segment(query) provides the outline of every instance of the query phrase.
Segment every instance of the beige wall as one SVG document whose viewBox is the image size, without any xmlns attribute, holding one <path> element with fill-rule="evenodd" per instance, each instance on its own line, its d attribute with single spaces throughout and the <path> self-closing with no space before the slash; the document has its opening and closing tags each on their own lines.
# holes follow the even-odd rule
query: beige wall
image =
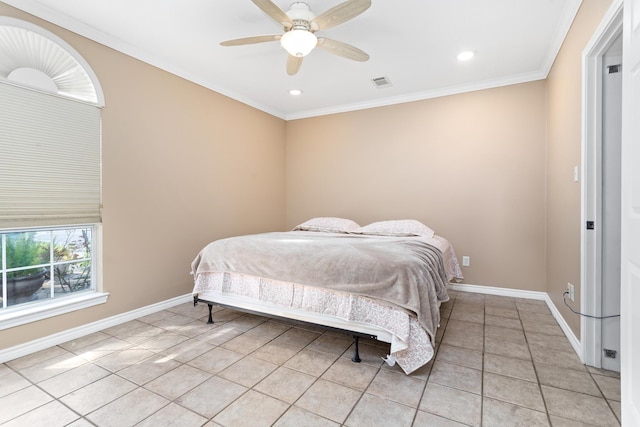
<svg viewBox="0 0 640 427">
<path fill-rule="evenodd" d="M 576 335 L 580 338 L 580 318 L 566 309 L 562 301 L 562 293 L 566 290 L 568 282 L 574 284 L 576 289 L 574 308 L 579 309 L 580 293 L 580 256 L 581 244 L 580 240 L 581 222 L 581 184 L 573 181 L 573 167 L 581 164 L 582 52 L 611 3 L 611 0 L 583 0 L 581 7 L 557 57 L 548 78 L 548 103 L 549 119 L 548 124 L 547 173 L 548 187 L 547 208 L 548 212 L 547 291 L 552 300 Z"/>
<path fill-rule="evenodd" d="M 73 46 L 87 61 L 98 76 L 105 94 L 106 106 L 103 111 L 103 191 L 104 211 L 103 232 L 104 290 L 111 294 L 106 304 L 0 332 L 0 344 L 5 348 L 191 292 L 190 263 L 204 244 L 216 238 L 237 234 L 283 229 L 285 222 L 285 122 L 271 116 L 40 20 L 0 3 L 0 14 L 30 21 L 51 31 Z"/>
<path fill-rule="evenodd" d="M 459 257 L 466 255 L 471 257 L 471 267 L 463 268 L 465 283 L 541 291 L 545 291 L 545 158 L 546 136 L 546 85 L 544 81 L 523 84 L 373 109 L 292 121 L 287 124 L 287 226 L 291 227 L 313 216 L 337 216 L 350 218 L 362 224 L 385 219 L 414 218 L 422 221 L 452 242 Z"/>
</svg>

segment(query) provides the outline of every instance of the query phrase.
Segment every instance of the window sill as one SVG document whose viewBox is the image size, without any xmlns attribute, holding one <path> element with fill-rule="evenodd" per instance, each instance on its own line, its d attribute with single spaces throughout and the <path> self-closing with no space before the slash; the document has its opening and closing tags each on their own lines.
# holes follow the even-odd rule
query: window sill
<svg viewBox="0 0 640 427">
<path fill-rule="evenodd" d="M 78 310 L 105 303 L 110 293 L 96 292 L 86 292 L 79 295 L 66 297 L 55 300 L 48 300 L 45 302 L 14 308 L 3 309 L 0 313 L 0 330 L 6 329 Z"/>
</svg>

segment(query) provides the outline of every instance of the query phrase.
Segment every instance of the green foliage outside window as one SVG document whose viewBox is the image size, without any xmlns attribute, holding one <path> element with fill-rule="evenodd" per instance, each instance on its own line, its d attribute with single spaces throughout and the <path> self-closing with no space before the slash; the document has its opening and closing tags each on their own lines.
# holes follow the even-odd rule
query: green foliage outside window
<svg viewBox="0 0 640 427">
<path fill-rule="evenodd" d="M 35 233 L 22 233 L 8 234 L 6 240 L 6 256 L 7 268 L 16 268 L 42 264 L 48 262 L 49 254 L 49 244 L 46 242 L 40 242 L 35 240 Z M 11 278 L 37 273 L 43 269 L 41 268 L 30 269 L 8 272 L 6 277 Z"/>
</svg>

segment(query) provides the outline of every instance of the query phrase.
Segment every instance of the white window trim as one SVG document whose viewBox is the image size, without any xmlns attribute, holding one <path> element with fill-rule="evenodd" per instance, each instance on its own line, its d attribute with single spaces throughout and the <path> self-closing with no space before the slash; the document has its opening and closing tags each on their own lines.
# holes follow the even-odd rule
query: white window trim
<svg viewBox="0 0 640 427">
<path fill-rule="evenodd" d="M 105 303 L 110 293 L 95 291 L 87 291 L 77 295 L 66 297 L 56 300 L 48 300 L 41 303 L 34 303 L 27 306 L 21 306 L 13 309 L 9 308 L 0 315 L 0 330 L 6 329 L 45 319 L 67 313 Z"/>
</svg>

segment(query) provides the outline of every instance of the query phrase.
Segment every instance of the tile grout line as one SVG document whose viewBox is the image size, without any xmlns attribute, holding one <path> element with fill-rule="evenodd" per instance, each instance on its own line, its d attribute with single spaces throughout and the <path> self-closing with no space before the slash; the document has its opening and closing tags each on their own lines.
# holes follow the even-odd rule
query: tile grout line
<svg viewBox="0 0 640 427">
<path fill-rule="evenodd" d="M 596 396 L 582 391 L 578 391 L 565 387 L 551 385 L 547 385 L 548 387 L 577 394 L 581 394 L 585 396 L 603 399 L 605 402 L 617 421 L 617 417 L 608 400 L 593 377 L 593 375 L 588 369 L 587 365 L 582 364 L 582 366 L 600 392 L 600 396 Z M 531 349 L 528 336 L 524 327 L 524 322 L 523 325 L 523 331 L 525 331 L 525 337 L 532 360 L 540 392 L 543 398 L 543 401 L 549 424 L 552 425 L 551 418 L 551 414 L 548 407 L 547 399 L 542 391 L 543 384 L 539 376 L 537 367 Z M 578 370 L 568 367 L 556 366 L 560 369 L 574 370 L 579 372 L 583 372 L 582 370 Z M 533 332 L 541 335 L 554 337 L 555 335 L 542 332 Z M 574 421 L 578 420 L 559 415 L 555 415 L 562 419 L 568 419 Z M 535 310 L 533 314 L 538 314 Z M 522 311 L 518 309 L 519 314 Z M 562 338 L 566 338 L 563 334 Z M 546 363 L 540 363 L 544 365 Z"/>
<path fill-rule="evenodd" d="M 116 335 L 107 334 L 114 338 L 128 342 L 131 346 L 115 351 L 108 355 L 103 356 L 88 362 L 109 372 L 109 375 L 113 375 L 135 385 L 136 387 L 130 391 L 85 414 L 82 418 L 83 419 L 93 424 L 88 418 L 89 415 L 94 413 L 119 399 L 132 393 L 138 390 L 143 389 L 167 401 L 167 403 L 137 422 L 137 424 L 151 417 L 165 408 L 174 403 L 174 399 L 167 399 L 166 397 L 144 387 L 147 384 L 153 381 L 161 376 L 173 371 L 186 364 L 182 362 L 177 366 L 164 373 L 158 377 L 150 380 L 143 384 L 139 384 L 121 375 L 119 372 L 131 366 L 137 365 L 161 354 L 160 352 L 157 352 L 152 349 L 144 348 L 143 349 L 154 353 L 148 357 L 129 365 L 128 366 L 117 371 L 113 371 L 94 362 L 101 359 L 120 352 L 134 349 L 144 343 L 153 340 L 165 332 L 162 332 L 157 335 L 151 336 L 147 339 L 134 344 L 129 342 L 125 339 L 121 338 Z M 146 325 L 150 325 L 162 329 L 166 332 L 171 333 L 175 333 L 155 324 L 139 321 Z M 189 411 L 195 413 L 195 412 L 180 405 L 178 405 Z M 145 326 L 141 324 L 138 328 L 134 328 L 133 330 L 135 330 Z M 100 380 L 100 379 L 84 386 L 85 387 Z M 183 341 L 175 345 L 181 345 L 184 341 Z M 175 334 L 177 335 L 186 336 L 179 334 Z M 190 339 L 188 336 L 186 340 Z M 166 348 L 161 351 L 167 350 Z M 193 367 L 191 368 L 198 369 Z"/>
<path fill-rule="evenodd" d="M 546 418 L 549 426 L 552 426 L 551 415 L 547 404 L 547 400 L 544 395 L 542 388 L 542 384 L 539 376 L 538 371 L 529 342 L 520 311 L 516 302 L 516 310 L 518 313 L 518 318 L 519 318 L 525 340 L 531 361 L 539 391 L 542 399 L 545 411 Z"/>
<path fill-rule="evenodd" d="M 613 408 L 610 402 L 611 399 L 607 398 L 599 383 L 595 380 L 594 375 L 595 374 L 588 369 L 587 370 L 592 380 L 602 395 L 607 405 L 617 420 L 619 424 L 621 424 L 621 420 L 618 416 L 616 412 Z"/>
<path fill-rule="evenodd" d="M 483 301 L 483 335 L 482 358 L 481 371 L 480 404 L 480 427 L 482 427 L 484 423 L 484 407 L 485 401 L 484 394 L 485 372 L 485 359 L 486 337 L 486 315 L 486 297 Z"/>
<path fill-rule="evenodd" d="M 292 403 L 284 402 L 289 405 L 285 411 L 270 425 L 274 426 L 279 420 L 283 418 L 289 410 L 295 406 L 295 403 L 299 401 L 302 397 L 313 385 L 317 383 L 320 379 L 330 368 L 336 361 L 340 359 L 345 352 L 351 347 L 349 346 L 336 358 L 337 359 L 319 375 L 315 379 Z M 315 415 L 327 420 L 334 422 L 333 421 L 319 414 L 309 411 Z M 308 344 L 301 348 L 296 354 L 298 354 L 312 343 L 308 343 Z M 295 369 L 285 367 L 285 368 L 293 370 L 297 372 L 302 372 Z M 293 354 L 288 360 L 296 356 Z M 283 364 L 279 365 L 284 368 Z M 260 383 L 260 380 L 256 385 Z M 348 418 L 348 414 L 345 420 Z M 303 410 L 305 409 L 299 408 Z M 341 425 L 344 423 L 340 423 Z"/>
<path fill-rule="evenodd" d="M 288 412 L 288 410 L 295 406 L 295 403 L 299 401 L 302 397 L 312 386 L 318 382 L 321 378 L 336 362 L 340 360 L 345 353 L 352 347 L 348 346 L 345 350 L 344 349 L 329 366 L 317 376 L 313 382 L 308 386 L 302 394 L 291 403 L 282 400 L 276 397 L 268 395 L 257 390 L 254 390 L 254 387 L 270 376 L 277 368 L 252 386 L 222 409 L 208 421 L 212 422 L 215 417 L 235 402 L 241 397 L 248 393 L 251 390 L 262 395 L 275 399 L 286 404 L 288 408 L 271 424 L 274 425 Z M 312 332 L 316 332 L 316 331 L 299 327 L 300 325 L 293 323 L 287 330 L 283 331 L 275 337 L 271 339 L 268 343 L 273 342 L 274 340 L 290 330 L 296 328 L 306 331 Z M 309 346 L 316 340 L 324 335 L 325 330 L 323 333 L 319 333 L 318 337 L 306 344 L 287 360 L 289 360 L 294 357 Z M 254 352 L 247 354 L 242 358 L 223 369 L 219 372 L 212 375 L 216 376 L 225 370 L 229 367 L 250 355 Z M 283 366 L 286 361 L 278 365 L 278 368 L 283 367 L 287 369 L 291 369 L 297 372 L 305 373 L 293 368 L 290 368 Z M 315 415 L 333 422 L 333 421 L 317 413 L 311 412 Z M 326 354 L 330 354 L 318 350 L 308 349 L 308 350 Z M 243 387 L 246 387 L 230 379 L 227 380 Z M 255 327 L 243 332 L 243 334 L 253 329 L 260 325 L 256 325 Z M 349 387 L 351 390 L 356 390 L 350 387 Z M 230 341 L 234 337 L 225 342 Z M 325 379 L 325 381 L 333 382 Z M 345 420 L 351 412 L 350 412 L 345 419 Z M 360 393 L 364 395 L 364 392 Z M 220 346 L 224 344 L 223 342 Z M 342 384 L 334 383 L 340 385 Z"/>
<path fill-rule="evenodd" d="M 443 338 L 447 327 L 449 323 L 450 313 L 446 323 L 444 326 L 442 334 L 440 338 L 440 342 L 436 343 L 437 345 L 437 349 L 434 349 L 434 354 L 430 362 L 432 365 L 429 371 L 429 375 L 427 377 L 419 400 L 416 409 L 411 425 L 415 424 L 420 408 L 421 403 L 426 393 L 426 390 L 430 380 L 431 376 L 431 372 L 436 359 L 441 347 Z M 451 311 L 453 310 L 453 306 L 455 303 L 455 296 L 452 302 L 452 307 Z M 435 335 L 437 335 L 437 330 L 433 337 L 435 342 Z M 442 324 L 442 317 L 440 320 Z"/>
<path fill-rule="evenodd" d="M 459 321 L 473 323 L 478 323 L 476 322 L 471 322 L 464 320 L 452 319 L 451 316 L 455 307 L 455 304 L 458 302 L 457 293 L 454 299 L 449 316 L 447 320 L 447 324 L 444 329 L 442 337 L 438 347 L 438 353 L 446 334 L 446 330 L 449 326 L 451 320 L 455 321 Z M 477 394 L 472 392 L 448 385 L 441 385 L 444 387 L 450 388 L 456 390 L 477 395 Z M 442 415 L 431 414 L 457 423 L 463 424 L 462 422 Z M 483 349 L 480 353 L 484 354 L 484 323 L 483 326 Z M 466 366 L 458 364 L 454 362 L 442 362 L 445 363 L 449 363 L 453 364 L 457 366 Z M 433 367 L 432 365 L 429 375 L 428 380 L 430 380 Z M 480 394 L 479 396 L 481 400 L 481 411 L 482 411 L 482 395 Z M 434 366 L 437 354 L 433 357 Z M 480 422 L 482 422 L 482 412 L 480 413 Z M 463 347 L 458 347 L 452 344 L 453 347 L 467 349 Z M 483 374 L 481 369 L 481 380 Z M 470 368 L 470 369 L 478 370 L 474 368 Z M 440 385 L 442 384 L 435 383 L 434 384 Z M 481 386 L 481 394 L 482 392 L 482 384 Z M 463 301 L 461 304 L 465 304 Z M 426 386 L 425 391 L 426 393 Z"/>
<path fill-rule="evenodd" d="M 253 389 L 254 387 L 248 388 L 231 380 L 226 380 L 241 386 L 247 388 L 244 392 L 237 397 L 210 418 L 202 414 L 196 412 L 191 409 L 179 404 L 173 399 L 169 400 L 164 396 L 160 395 L 157 393 L 144 387 L 144 385 L 148 384 L 158 378 L 168 373 L 173 371 L 181 366 L 188 366 L 192 368 L 197 369 L 211 375 L 211 377 L 203 382 L 205 382 L 212 378 L 217 376 L 218 374 L 234 364 L 247 357 L 250 354 L 244 354 L 243 357 L 234 362 L 217 373 L 214 374 L 200 369 L 194 366 L 188 365 L 188 362 L 179 362 L 181 364 L 172 369 L 155 378 L 150 380 L 145 383 L 140 385 L 136 383 L 137 388 L 126 394 L 125 395 L 129 394 L 138 389 L 142 388 L 145 390 L 155 394 L 166 400 L 169 402 L 161 408 L 149 415 L 138 422 L 141 422 L 150 417 L 164 408 L 173 403 L 183 408 L 188 411 L 192 412 L 207 419 L 207 422 L 213 422 L 213 418 L 230 406 L 240 398 L 249 392 L 248 391 Z M 219 347 L 226 348 L 221 345 L 237 337 L 242 335 L 247 332 L 263 323 L 267 321 L 266 319 L 265 321 L 249 329 L 244 331 L 240 334 L 235 336 L 224 342 L 219 345 L 215 345 L 211 350 L 215 348 Z M 150 356 L 150 357 L 129 366 L 135 365 L 145 361 L 155 356 L 161 354 L 155 352 L 154 356 Z M 222 321 L 222 324 L 228 323 L 241 317 L 243 317 L 243 314 L 232 319 L 226 321 Z M 117 375 L 124 380 L 132 382 L 132 381 L 121 375 L 118 375 L 118 372 L 113 372 L 113 374 Z M 196 385 L 192 388 L 182 394 L 181 396 L 185 394 L 190 392 L 203 383 L 201 383 Z M 153 336 L 148 340 L 140 342 L 138 345 L 153 339 Z M 159 326 L 148 323 L 154 326 L 159 327 Z M 96 412 L 99 408 L 95 410 L 91 412 Z M 282 333 L 278 335 L 278 336 L 285 332 L 284 330 Z M 270 343 L 275 337 L 269 341 Z M 204 333 L 200 335 L 206 334 L 207 332 Z M 167 350 L 166 348 L 162 351 Z M 120 370 L 127 369 L 123 368 Z M 160 327 L 161 329 L 165 328 Z M 107 405 L 105 404 L 103 407 Z M 118 397 L 121 398 L 122 396 Z"/>
<path fill-rule="evenodd" d="M 54 400 L 44 403 L 44 404 L 30 410 L 29 412 L 43 407 L 53 402 L 56 402 L 80 417 L 73 421 L 74 422 L 80 419 L 85 419 L 85 417 L 77 411 L 66 404 L 42 387 L 37 383 L 24 376 L 20 371 L 15 369 L 10 366 L 5 364 L 10 370 L 19 375 L 32 385 L 16 391 L 20 391 L 32 386 L 36 388 L 51 397 Z M 50 379 L 75 369 L 73 368 L 39 382 L 43 382 Z M 47 359 L 24 368 L 22 369 L 28 369 L 28 368 L 47 361 L 54 358 L 54 357 Z M 75 353 L 67 350 L 57 345 L 55 347 L 56 347 L 73 354 L 77 357 L 80 357 Z M 19 415 L 4 422 L 8 422 L 27 414 L 28 412 Z M 91 364 L 91 361 L 86 361 L 86 364 Z"/>
<path fill-rule="evenodd" d="M 223 407 L 215 414 L 211 417 L 204 417 L 208 419 L 208 423 L 213 423 L 214 418 L 223 412 L 237 401 L 244 396 L 248 394 L 249 391 L 253 391 L 260 394 L 265 395 L 265 394 L 253 389 L 256 385 L 269 376 L 273 373 L 273 371 L 266 376 L 255 384 L 250 387 L 247 387 L 232 380 L 217 376 L 221 373 L 238 362 L 244 359 L 248 356 L 254 352 L 242 355 L 243 357 L 235 361 L 221 370 L 214 374 L 210 374 L 213 376 L 210 378 L 217 377 L 229 381 L 247 389 L 244 392 L 232 400 L 226 405 Z M 227 349 L 222 345 L 245 333 L 255 328 L 261 324 L 265 323 L 269 320 L 266 321 L 254 326 L 248 330 L 242 332 L 242 334 L 235 336 L 224 342 L 219 345 L 215 345 L 214 349 L 218 347 L 225 349 Z M 292 324 L 292 326 L 282 332 L 260 347 L 260 348 L 265 345 L 274 341 L 274 340 L 293 328 L 295 328 L 295 324 Z M 289 410 L 292 405 L 291 405 L 286 402 L 283 402 L 289 405 L 283 415 Z M 296 353 L 292 357 L 293 357 L 305 348 L 307 346 L 303 347 Z M 238 319 L 236 318 L 233 319 L 223 323 L 225 323 Z M 276 399 L 271 396 L 267 396 L 272 398 Z M 189 408 L 184 408 L 189 410 Z M 278 369 L 276 368 L 274 371 Z M 244 317 L 240 316 L 238 317 Z"/>
</svg>

